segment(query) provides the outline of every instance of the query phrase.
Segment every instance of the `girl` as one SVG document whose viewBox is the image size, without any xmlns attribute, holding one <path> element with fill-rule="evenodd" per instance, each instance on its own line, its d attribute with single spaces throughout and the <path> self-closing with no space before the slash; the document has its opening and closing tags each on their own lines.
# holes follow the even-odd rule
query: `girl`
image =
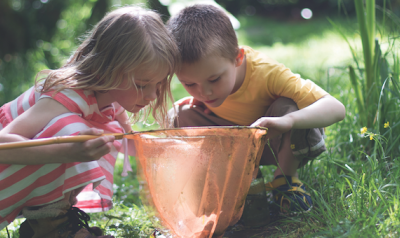
<svg viewBox="0 0 400 238">
<path fill-rule="evenodd" d="M 15 100 L 2 106 L 0 110 L 0 143 L 22 141 L 31 139 L 65 135 L 114 133 L 129 132 L 131 127 L 125 110 L 131 112 L 137 120 L 138 113 L 142 108 L 146 117 L 152 108 L 152 115 L 160 125 L 166 126 L 167 100 L 172 100 L 170 89 L 170 81 L 175 69 L 178 52 L 176 45 L 167 32 L 159 15 L 151 11 L 136 7 L 123 7 L 107 14 L 93 29 L 64 66 L 59 69 L 42 71 L 47 76 Z M 0 151 L 0 231 L 21 214 L 27 219 L 20 227 L 20 237 L 68 237 L 99 237 L 101 232 L 87 226 L 87 215 L 77 208 L 72 206 L 78 202 L 77 206 L 88 211 L 104 211 L 110 209 L 113 191 L 113 170 L 117 154 L 122 148 L 121 141 L 114 140 L 114 136 L 102 136 L 83 143 L 69 143 Z M 83 222 L 79 221 L 78 217 L 85 218 Z"/>
</svg>

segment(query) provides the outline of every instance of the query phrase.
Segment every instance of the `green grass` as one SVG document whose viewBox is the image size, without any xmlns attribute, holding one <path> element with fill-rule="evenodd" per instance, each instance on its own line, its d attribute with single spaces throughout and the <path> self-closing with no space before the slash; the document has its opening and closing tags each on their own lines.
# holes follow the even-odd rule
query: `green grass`
<svg viewBox="0 0 400 238">
<path fill-rule="evenodd" d="M 270 237 L 399 237 L 400 225 L 400 192 L 398 179 L 400 175 L 400 156 L 387 158 L 385 153 L 390 146 L 399 147 L 399 141 L 385 141 L 385 137 L 389 138 L 391 128 L 387 128 L 380 134 L 375 132 L 373 139 L 377 145 L 375 151 L 365 151 L 366 144 L 371 143 L 368 133 L 360 134 L 361 127 L 357 121 L 356 102 L 347 71 L 347 66 L 352 63 L 352 57 L 348 45 L 333 29 L 329 22 L 323 19 L 308 22 L 286 23 L 247 17 L 245 22 L 242 17 L 242 27 L 238 34 L 240 43 L 249 45 L 284 64 L 304 77 L 313 80 L 342 102 L 346 108 L 346 118 L 342 121 L 326 128 L 326 143 L 328 151 L 300 170 L 300 179 L 305 183 L 313 198 L 314 207 L 311 212 L 301 216 L 281 219 L 269 224 Z M 131 173 L 126 177 L 121 177 L 122 159 L 117 162 L 115 176 L 115 208 L 105 213 L 92 214 L 92 225 L 101 226 L 110 234 L 120 237 L 148 237 L 158 224 L 141 204 L 138 198 L 139 188 L 135 173 Z M 354 21 L 334 20 L 345 26 L 347 36 L 354 45 L 358 53 L 362 51 Z M 175 78 L 172 87 L 175 100 L 188 95 Z M 272 180 L 273 166 L 266 166 L 262 168 L 267 180 Z M 11 237 L 19 237 L 13 231 L 17 228 L 21 220 L 16 220 L 9 226 Z M 148 129 L 144 125 L 138 124 L 135 129 Z M 1 230 L 0 237 L 7 237 L 6 230 Z M 131 165 L 136 169 L 134 158 Z M 390 122 L 392 127 L 397 122 Z"/>
</svg>

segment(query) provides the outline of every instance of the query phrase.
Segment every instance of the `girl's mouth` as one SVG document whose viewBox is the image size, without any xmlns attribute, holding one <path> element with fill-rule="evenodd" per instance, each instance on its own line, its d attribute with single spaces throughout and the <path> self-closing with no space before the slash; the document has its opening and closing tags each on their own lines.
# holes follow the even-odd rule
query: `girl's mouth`
<svg viewBox="0 0 400 238">
<path fill-rule="evenodd" d="M 137 105 L 135 106 L 139 108 L 143 108 L 147 105 Z"/>
</svg>

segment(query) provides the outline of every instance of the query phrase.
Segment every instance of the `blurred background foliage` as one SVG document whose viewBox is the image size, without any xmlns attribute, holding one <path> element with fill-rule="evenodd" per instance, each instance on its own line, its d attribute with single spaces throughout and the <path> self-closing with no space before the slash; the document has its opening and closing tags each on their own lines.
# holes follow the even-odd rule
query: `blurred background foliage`
<svg viewBox="0 0 400 238">
<path fill-rule="evenodd" d="M 0 5 L 0 104 L 1 105 L 13 99 L 33 84 L 36 73 L 43 69 L 60 67 L 79 43 L 79 38 L 103 17 L 105 13 L 119 6 L 131 4 L 141 4 L 156 10 L 164 15 L 164 21 L 170 17 L 167 6 L 170 0 L 151 0 L 147 1 L 135 0 L 71 0 L 67 1 L 53 0 L 1 0 Z M 279 21 L 284 24 L 291 25 L 295 22 L 306 21 L 301 16 L 301 10 L 305 8 L 311 9 L 314 19 L 324 19 L 328 16 L 334 18 L 338 16 L 352 17 L 355 13 L 353 1 L 327 0 L 218 0 L 219 4 L 241 20 L 242 25 L 252 25 L 248 22 L 255 18 L 270 18 L 269 25 L 262 25 L 263 30 L 259 30 L 260 26 L 246 28 L 247 33 L 253 34 L 250 44 L 272 45 L 279 42 L 284 44 L 308 38 L 317 32 L 323 32 L 326 25 L 316 24 L 309 26 L 310 31 L 296 32 L 296 26 L 289 31 L 285 27 L 279 28 L 274 28 L 275 32 L 264 30 Z M 399 12 L 399 1 L 390 1 L 389 4 L 395 14 Z M 383 0 L 378 0 L 377 5 L 382 4 Z"/>
</svg>

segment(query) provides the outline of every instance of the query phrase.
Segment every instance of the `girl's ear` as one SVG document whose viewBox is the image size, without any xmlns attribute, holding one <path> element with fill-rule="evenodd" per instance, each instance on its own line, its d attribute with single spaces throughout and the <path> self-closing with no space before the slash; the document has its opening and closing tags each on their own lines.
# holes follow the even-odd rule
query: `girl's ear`
<svg viewBox="0 0 400 238">
<path fill-rule="evenodd" d="M 240 67 L 238 66 L 242 65 L 245 54 L 244 50 L 243 48 L 239 48 L 239 52 L 235 60 L 235 63 L 236 67 Z"/>
</svg>

